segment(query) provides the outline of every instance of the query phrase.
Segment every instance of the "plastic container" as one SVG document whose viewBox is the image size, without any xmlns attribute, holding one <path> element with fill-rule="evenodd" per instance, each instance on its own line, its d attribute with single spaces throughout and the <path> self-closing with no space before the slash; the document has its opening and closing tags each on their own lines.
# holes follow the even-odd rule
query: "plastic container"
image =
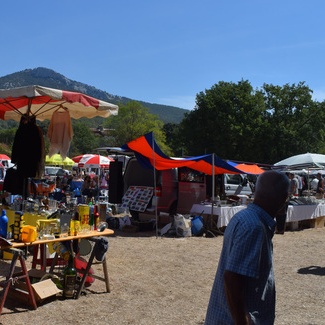
<svg viewBox="0 0 325 325">
<path fill-rule="evenodd" d="M 8 222 L 8 218 L 6 214 L 6 210 L 4 208 L 2 211 L 2 214 L 0 218 L 0 236 L 3 238 L 7 238 Z"/>
<path fill-rule="evenodd" d="M 191 227 L 192 235 L 197 235 L 201 233 L 203 229 L 203 220 L 202 216 L 195 216 L 192 218 Z"/>
<path fill-rule="evenodd" d="M 37 238 L 37 234 L 36 227 L 28 225 L 22 227 L 21 240 L 25 243 L 29 243 L 34 242 Z"/>
</svg>

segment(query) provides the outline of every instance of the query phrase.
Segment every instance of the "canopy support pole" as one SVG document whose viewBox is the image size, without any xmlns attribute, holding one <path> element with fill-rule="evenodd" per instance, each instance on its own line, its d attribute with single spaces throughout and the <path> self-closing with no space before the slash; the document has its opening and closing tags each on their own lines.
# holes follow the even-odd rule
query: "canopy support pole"
<svg viewBox="0 0 325 325">
<path fill-rule="evenodd" d="M 158 212 L 157 199 L 157 195 L 156 190 L 157 192 L 157 186 L 156 181 L 157 183 L 156 176 L 156 168 L 155 151 L 155 146 L 154 135 L 153 133 L 152 140 L 152 145 L 153 151 L 152 149 L 153 159 L 153 167 L 154 185 L 153 194 L 155 197 L 156 202 L 155 207 L 155 220 L 156 234 L 156 238 L 158 238 Z"/>
<path fill-rule="evenodd" d="M 213 218 L 214 201 L 215 195 L 215 161 L 214 157 L 215 155 L 213 152 L 212 157 L 212 189 L 211 196 L 212 194 L 211 203 L 211 212 L 210 219 L 212 222 Z"/>
</svg>

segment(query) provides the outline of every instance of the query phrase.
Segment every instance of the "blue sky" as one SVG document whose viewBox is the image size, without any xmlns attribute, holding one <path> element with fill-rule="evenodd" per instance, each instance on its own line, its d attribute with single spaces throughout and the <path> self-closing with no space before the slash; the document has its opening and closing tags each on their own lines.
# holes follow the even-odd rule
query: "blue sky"
<svg viewBox="0 0 325 325">
<path fill-rule="evenodd" d="M 219 81 L 234 82 L 247 79 L 254 88 L 259 88 L 265 83 L 282 86 L 303 81 L 314 91 L 313 99 L 321 101 L 325 98 L 324 60 L 325 56 L 324 16 L 325 1 L 321 0 L 177 0 L 92 0 L 54 0 L 19 0 L 15 1 L 3 0 L 1 4 L 0 37 L 0 76 L 31 68 L 42 67 L 52 69 L 70 79 L 88 84 L 112 94 L 149 102 L 175 106 L 193 110 L 196 94 L 210 88 Z"/>
</svg>

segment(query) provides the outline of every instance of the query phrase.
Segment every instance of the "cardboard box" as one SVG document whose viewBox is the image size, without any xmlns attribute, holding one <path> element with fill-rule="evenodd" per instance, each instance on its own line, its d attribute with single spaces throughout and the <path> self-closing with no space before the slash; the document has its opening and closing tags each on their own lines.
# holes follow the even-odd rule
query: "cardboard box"
<svg viewBox="0 0 325 325">
<path fill-rule="evenodd" d="M 59 289 L 58 289 L 54 282 L 50 279 L 46 279 L 48 280 L 45 280 L 32 284 L 32 287 L 34 291 L 36 301 L 41 301 L 52 296 L 54 296 L 63 291 Z"/>
<path fill-rule="evenodd" d="M 28 273 L 30 278 L 31 284 L 35 298 L 36 302 L 41 302 L 46 299 L 50 297 L 54 296 L 62 292 L 50 278 L 45 280 L 39 281 L 43 276 L 47 273 L 43 271 L 35 269 L 31 269 Z M 21 280 L 21 281 L 16 282 L 10 291 L 10 295 L 15 297 L 24 301 L 29 301 L 28 297 L 29 295 L 27 289 L 27 285 L 25 281 Z"/>
</svg>

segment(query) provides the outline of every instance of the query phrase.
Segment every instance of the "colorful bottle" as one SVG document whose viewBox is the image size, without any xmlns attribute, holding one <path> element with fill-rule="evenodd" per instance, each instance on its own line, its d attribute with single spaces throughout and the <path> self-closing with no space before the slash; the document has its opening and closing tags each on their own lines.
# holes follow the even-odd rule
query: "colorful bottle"
<svg viewBox="0 0 325 325">
<path fill-rule="evenodd" d="M 68 264 L 67 266 L 64 270 L 64 287 L 63 291 L 65 299 L 66 298 L 74 298 L 76 280 L 77 272 L 74 265 L 74 257 L 72 252 L 71 251 L 69 258 Z"/>
<path fill-rule="evenodd" d="M 90 201 L 89 208 L 90 206 L 89 218 L 89 222 L 90 230 L 92 230 L 93 232 L 94 228 L 94 204 L 93 206 L 91 202 Z"/>
<path fill-rule="evenodd" d="M 97 227 L 99 222 L 99 218 L 98 207 L 96 204 L 94 207 L 94 230 L 97 230 Z"/>
<path fill-rule="evenodd" d="M 6 216 L 6 211 L 4 208 L 2 211 L 2 214 L 0 218 L 0 236 L 3 238 L 7 238 L 8 219 L 7 214 Z"/>
</svg>

